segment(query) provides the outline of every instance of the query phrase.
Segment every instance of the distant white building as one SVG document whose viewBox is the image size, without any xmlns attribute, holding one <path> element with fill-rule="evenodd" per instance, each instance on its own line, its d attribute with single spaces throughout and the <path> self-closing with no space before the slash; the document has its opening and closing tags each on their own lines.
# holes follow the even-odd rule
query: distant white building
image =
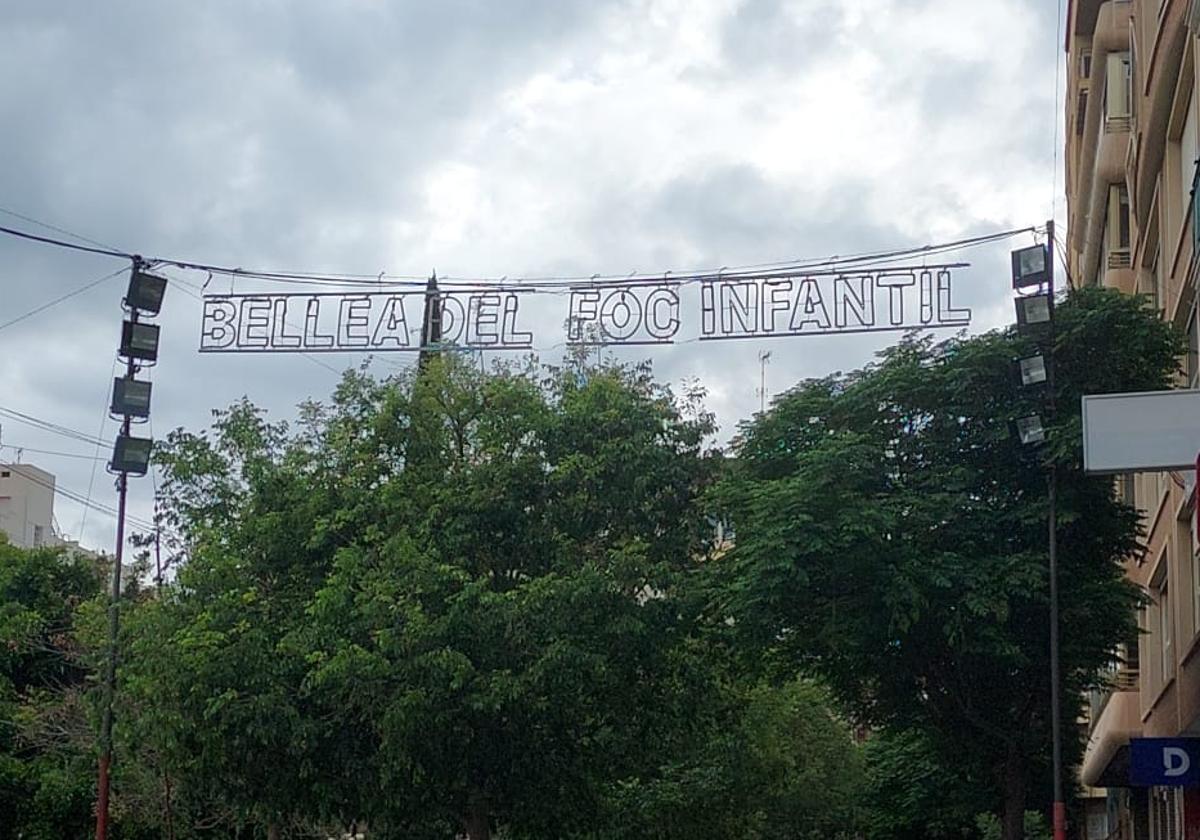
<svg viewBox="0 0 1200 840">
<path fill-rule="evenodd" d="M 54 510 L 55 476 L 30 464 L 14 464 L 0 463 L 0 531 L 4 532 L 12 544 L 25 548 L 36 548 L 58 544 L 54 529 Z"/>
<path fill-rule="evenodd" d="M 0 463 L 0 532 L 6 534 L 10 543 L 23 548 L 62 547 L 69 552 L 96 558 L 100 554 L 81 547 L 76 541 L 65 539 L 57 529 L 54 516 L 55 478 L 53 474 L 27 463 Z"/>
</svg>

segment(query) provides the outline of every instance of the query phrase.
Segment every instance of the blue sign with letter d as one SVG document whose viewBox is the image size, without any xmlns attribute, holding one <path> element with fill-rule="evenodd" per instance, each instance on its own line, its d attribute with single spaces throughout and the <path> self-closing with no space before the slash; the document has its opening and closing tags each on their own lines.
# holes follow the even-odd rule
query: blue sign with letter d
<svg viewBox="0 0 1200 840">
<path fill-rule="evenodd" d="M 1167 787 L 1200 787 L 1200 738 L 1135 738 L 1130 741 L 1130 785 L 1136 787 L 1162 786 Z"/>
</svg>

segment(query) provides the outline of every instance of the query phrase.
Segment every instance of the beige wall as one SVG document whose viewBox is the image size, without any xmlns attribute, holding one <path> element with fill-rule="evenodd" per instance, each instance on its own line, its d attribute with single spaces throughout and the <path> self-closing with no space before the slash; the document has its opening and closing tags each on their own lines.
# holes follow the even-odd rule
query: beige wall
<svg viewBox="0 0 1200 840">
<path fill-rule="evenodd" d="M 22 547 L 29 548 L 50 544 L 54 541 L 53 522 L 54 476 L 29 464 L 0 464 L 0 530 L 7 534 L 11 542 Z"/>
<path fill-rule="evenodd" d="M 1189 0 L 1071 0 L 1067 45 L 1066 149 L 1068 214 L 1067 262 L 1072 282 L 1079 285 L 1102 285 L 1151 295 L 1162 315 L 1185 328 L 1194 323 L 1197 266 L 1193 246 L 1193 205 L 1190 176 L 1200 151 L 1200 106 L 1196 93 L 1196 41 Z M 1200 735 L 1200 576 L 1189 521 L 1192 502 L 1192 476 L 1165 473 L 1130 477 L 1118 483 L 1122 493 L 1142 511 L 1147 530 L 1146 554 L 1127 563 L 1128 576 L 1142 587 L 1150 601 L 1138 618 L 1143 630 L 1138 647 L 1136 683 L 1124 683 L 1135 694 L 1142 736 Z M 1089 750 L 1093 768 L 1101 740 L 1111 749 L 1110 722 L 1095 720 Z M 1115 97 L 1118 105 L 1128 101 L 1127 117 L 1111 108 L 1114 84 L 1128 87 Z M 1184 376 L 1178 385 L 1194 388 L 1200 378 Z M 1128 82 L 1117 70 L 1128 61 Z M 1122 728 L 1129 704 L 1122 702 Z"/>
</svg>

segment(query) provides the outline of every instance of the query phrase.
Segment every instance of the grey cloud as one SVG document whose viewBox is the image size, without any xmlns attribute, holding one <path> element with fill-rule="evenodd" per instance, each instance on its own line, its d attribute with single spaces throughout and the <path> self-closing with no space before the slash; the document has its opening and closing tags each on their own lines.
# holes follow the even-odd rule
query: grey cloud
<svg viewBox="0 0 1200 840">
<path fill-rule="evenodd" d="M 728 71 L 743 72 L 749 69 L 768 69 L 777 72 L 781 69 L 806 66 L 815 59 L 827 57 L 828 51 L 837 45 L 845 13 L 844 6 L 836 0 L 808 0 L 801 4 L 789 4 L 779 0 L 743 0 L 727 20 L 720 37 Z"/>
<path fill-rule="evenodd" d="M 432 266 L 388 265 L 401 241 L 392 224 L 412 221 L 417 237 L 431 234 L 422 187 L 428 174 L 465 156 L 486 181 L 512 165 L 520 182 L 554 197 L 544 228 L 519 265 L 503 265 L 504 219 L 445 257 L 450 271 L 464 265 L 535 275 L 731 265 L 912 244 L 897 220 L 873 218 L 868 203 L 883 185 L 852 177 L 827 190 L 757 167 L 736 143 L 683 176 L 641 180 L 625 173 L 643 170 L 601 145 L 602 165 L 566 157 L 554 169 L 537 152 L 525 157 L 507 150 L 502 96 L 543 73 L 603 86 L 606 73 L 586 57 L 623 48 L 612 21 L 635 27 L 646 0 L 442 0 L 435 2 L 232 0 L 185 4 L 122 0 L 103 3 L 12 3 L 0 34 L 0 119 L 6 130 L 0 164 L 0 204 L 128 249 L 249 266 L 357 271 L 424 270 Z M 119 324 L 123 276 L 0 333 L 0 403 L 95 434 L 103 417 Z M 210 409 L 247 394 L 280 417 L 290 417 L 298 400 L 328 395 L 339 370 L 362 360 L 353 356 L 243 358 L 196 355 L 200 305 L 176 283 L 163 310 L 163 361 L 155 370 L 154 432 L 205 425 Z M 834 0 L 791 4 L 747 0 L 721 23 L 719 67 L 707 77 L 681 69 L 686 85 L 734 90 L 764 125 L 799 77 L 836 55 L 843 12 Z M 845 338 L 674 345 L 653 354 L 659 374 L 671 380 L 700 376 L 710 386 L 726 432 L 757 407 L 758 350 L 772 350 L 767 387 L 776 394 L 800 378 L 858 366 L 887 340 Z M 119 267 L 120 261 L 50 251 L 0 237 L 0 323 Z M 912 77 L 911 96 L 935 131 L 952 101 L 974 115 L 972 87 L 989 85 L 985 64 Z M 1005 294 L 1005 245 L 979 255 L 962 288 L 966 304 L 992 314 Z M 68 487 L 112 502 L 110 480 L 87 460 L 40 460 Z M 561 298 L 530 303 L 547 361 L 561 351 Z M 91 455 L 92 447 L 4 422 L 3 442 Z M 998 126 L 1013 154 L 1036 158 L 1032 128 Z M 96 545 L 112 545 L 112 521 L 92 513 L 84 538 Z M 149 516 L 152 481 L 134 484 L 134 512 Z M 914 217 L 949 202 L 930 174 L 933 187 Z M 63 502 L 59 522 L 70 531 L 78 525 L 78 508 Z M 1053 68 L 1049 50 L 1028 72 L 1044 79 Z M 383 373 L 409 360 L 392 356 L 373 363 Z M 661 120 L 672 120 L 671 89 L 662 94 Z M 1039 0 L 1022 0 L 1026 13 L 1044 15 Z M 592 136 L 614 129 L 597 113 Z M 204 283 L 203 274 L 172 272 L 181 281 Z M 964 222 L 963 229 L 990 230 L 999 225 Z M 29 225 L 0 215 L 0 224 Z M 681 127 L 678 144 L 692 140 Z"/>
</svg>

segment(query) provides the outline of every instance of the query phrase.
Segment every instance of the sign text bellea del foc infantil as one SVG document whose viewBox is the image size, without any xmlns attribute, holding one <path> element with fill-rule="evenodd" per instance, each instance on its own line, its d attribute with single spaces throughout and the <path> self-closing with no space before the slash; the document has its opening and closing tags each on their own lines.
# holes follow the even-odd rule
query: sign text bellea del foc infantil
<svg viewBox="0 0 1200 840">
<path fill-rule="evenodd" d="M 687 286 L 698 290 L 698 339 L 702 341 L 875 332 L 969 325 L 972 312 L 953 304 L 952 272 L 958 265 L 872 269 L 846 273 L 717 277 L 688 281 Z M 330 294 L 249 294 L 204 297 L 200 352 L 355 352 L 418 351 L 427 291 L 416 289 L 391 292 L 342 292 Z M 568 310 L 563 313 L 568 344 L 645 345 L 674 343 L 683 323 L 684 284 L 680 281 L 660 280 L 616 283 L 581 283 L 561 290 Z M 535 336 L 522 317 L 522 297 L 535 291 L 507 285 L 497 289 L 441 290 L 437 294 L 442 324 L 442 344 L 477 350 L 532 350 Z"/>
</svg>

